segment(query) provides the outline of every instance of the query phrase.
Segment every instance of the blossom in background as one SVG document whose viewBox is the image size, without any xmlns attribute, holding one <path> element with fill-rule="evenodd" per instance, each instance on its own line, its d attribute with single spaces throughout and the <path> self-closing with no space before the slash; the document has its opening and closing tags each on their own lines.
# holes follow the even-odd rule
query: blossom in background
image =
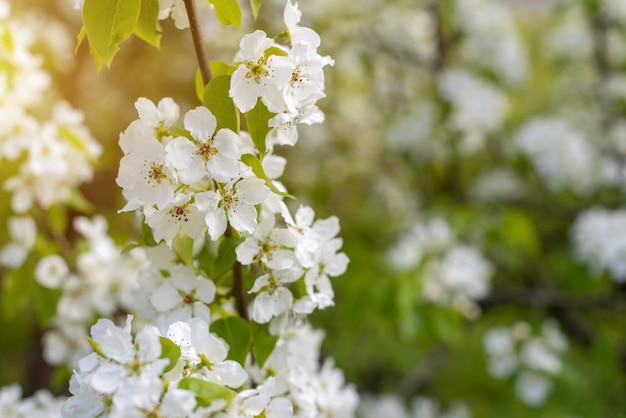
<svg viewBox="0 0 626 418">
<path fill-rule="evenodd" d="M 438 75 L 438 84 L 442 97 L 452 105 L 453 111 L 448 121 L 452 129 L 458 131 L 463 135 L 460 149 L 462 153 L 468 155 L 476 152 L 484 145 L 486 135 L 497 130 L 504 122 L 508 114 L 509 104 L 507 97 L 494 85 L 484 80 L 464 69 L 447 69 Z"/>
<path fill-rule="evenodd" d="M 421 287 L 421 295 L 424 300 L 444 306 L 448 306 L 462 313 L 469 318 L 476 319 L 480 314 L 477 301 L 487 296 L 491 289 L 491 278 L 495 269 L 475 246 L 456 243 L 451 229 L 447 222 L 439 217 L 429 221 L 413 225 L 390 250 L 387 256 L 389 264 L 398 271 L 415 271 L 415 276 Z"/>
<path fill-rule="evenodd" d="M 37 227 L 33 218 L 29 216 L 13 216 L 8 219 L 8 231 L 12 241 L 0 248 L 0 265 L 11 268 L 15 268 L 21 266 L 25 261 L 30 251 L 35 243 L 37 232 Z"/>
<path fill-rule="evenodd" d="M 491 327 L 483 337 L 483 346 L 488 358 L 488 369 L 491 375 L 498 379 L 503 380 L 515 375 L 515 387 L 518 398 L 529 406 L 538 407 L 544 404 L 553 387 L 552 377 L 558 376 L 562 369 L 562 361 L 560 356 L 564 353 L 568 346 L 567 340 L 553 320 L 547 320 L 542 324 L 541 335 L 533 335 L 530 325 L 522 320 L 510 327 L 501 326 Z"/>
<path fill-rule="evenodd" d="M 600 207 L 596 207 L 580 213 L 571 228 L 571 236 L 574 248 L 574 253 L 577 259 L 589 265 L 596 274 L 606 270 L 615 282 L 626 282 L 626 211 L 620 209 L 611 211 Z"/>
<path fill-rule="evenodd" d="M 402 400 L 397 395 L 381 395 L 379 396 L 370 396 L 364 397 L 360 406 L 358 417 L 363 418 L 388 417 L 399 418 L 471 418 L 472 414 L 468 406 L 461 402 L 456 402 L 451 405 L 447 411 L 443 411 L 438 401 L 432 398 L 424 396 L 417 396 L 411 399 L 408 409 Z"/>
<path fill-rule="evenodd" d="M 549 187 L 554 190 L 568 188 L 581 195 L 587 195 L 600 186 L 611 184 L 614 180 L 617 167 L 599 153 L 590 143 L 584 133 L 574 127 L 566 120 L 553 117 L 546 117 L 532 119 L 525 123 L 515 136 L 515 145 L 531 162 L 540 176 L 546 180 Z"/>
</svg>

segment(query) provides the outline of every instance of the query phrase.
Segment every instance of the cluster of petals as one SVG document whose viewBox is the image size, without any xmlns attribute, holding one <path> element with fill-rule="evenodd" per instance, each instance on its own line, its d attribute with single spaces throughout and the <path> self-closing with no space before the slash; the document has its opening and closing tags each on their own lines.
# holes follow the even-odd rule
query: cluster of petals
<svg viewBox="0 0 626 418">
<path fill-rule="evenodd" d="M 78 186 L 92 179 L 93 173 L 92 163 L 101 155 L 102 149 L 84 125 L 83 114 L 65 101 L 59 99 L 51 84 L 50 76 L 45 70 L 42 56 L 34 51 L 48 46 L 39 33 L 45 33 L 47 28 L 43 27 L 34 30 L 26 19 L 22 20 L 10 17 L 10 6 L 2 2 L 0 6 L 4 11 L 0 17 L 0 32 L 5 46 L 0 57 L 0 150 L 0 164 L 4 165 L 9 161 L 17 165 L 13 175 L 0 183 L 0 187 L 10 194 L 11 206 L 14 213 L 25 214 L 35 206 L 46 209 L 55 204 L 66 204 L 76 195 Z M 53 50 L 52 54 L 62 55 L 64 51 Z M 64 36 L 66 32 L 60 32 L 59 36 Z M 45 100 L 46 96 L 54 99 Z"/>
<path fill-rule="evenodd" d="M 388 262 L 392 268 L 402 271 L 414 271 L 421 285 L 421 293 L 424 300 L 444 306 L 449 306 L 471 319 L 476 318 L 480 313 L 477 301 L 489 294 L 491 287 L 491 278 L 495 269 L 476 247 L 456 242 L 452 229 L 443 218 L 435 218 L 422 223 L 416 223 L 406 231 L 388 253 Z"/>
<path fill-rule="evenodd" d="M 494 377 L 503 380 L 515 375 L 516 393 L 519 399 L 528 405 L 537 407 L 544 404 L 553 386 L 551 377 L 558 375 L 562 369 L 562 361 L 561 356 L 568 347 L 567 340 L 554 320 L 546 320 L 542 325 L 541 334 L 533 335 L 530 325 L 523 321 L 519 321 L 511 327 L 497 326 L 490 328 L 483 338 L 483 345 L 487 356 L 489 373 Z"/>
<path fill-rule="evenodd" d="M 316 105 L 317 101 L 325 96 L 323 66 L 334 64 L 332 59 L 318 54 L 317 49 L 320 44 L 320 38 L 312 29 L 299 26 L 301 14 L 297 7 L 288 0 L 284 12 L 284 20 L 289 40 L 289 47 L 277 43 L 260 30 L 245 36 L 241 41 L 235 60 L 240 63 L 232 75 L 229 94 L 240 111 L 245 113 L 253 109 L 259 98 L 269 111 L 276 114 L 268 123 L 272 128 L 267 139 L 269 149 L 276 145 L 294 145 L 298 139 L 297 124 L 302 123 L 309 124 L 322 122 L 325 117 Z"/>
<path fill-rule="evenodd" d="M 251 170 L 240 161 L 244 141 L 234 131 L 225 128 L 217 130 L 217 121 L 209 109 L 201 106 L 187 112 L 184 117 L 184 130 L 187 134 L 175 135 L 174 131 L 179 112 L 178 106 L 170 98 L 162 99 L 157 105 L 142 97 L 136 104 L 140 119 L 133 121 L 120 137 L 120 145 L 125 154 L 121 161 L 117 180 L 128 202 L 122 211 L 139 210 L 143 212 L 157 242 L 164 241 L 171 246 L 173 240 L 181 231 L 194 239 L 202 239 L 207 232 L 212 240 L 217 240 L 225 233 L 228 223 L 238 232 L 252 232 L 256 226 L 258 217 L 255 206 L 263 201 L 270 192 L 263 179 L 256 178 Z"/>
<path fill-rule="evenodd" d="M 266 215 L 251 234 L 236 248 L 237 260 L 244 265 L 259 263 L 264 274 L 258 277 L 249 292 L 257 294 L 252 307 L 252 317 L 256 322 L 265 323 L 276 317 L 280 318 L 292 311 L 298 314 L 309 314 L 316 308 L 322 309 L 332 305 L 334 294 L 329 278 L 344 274 L 349 261 L 345 253 L 341 252 L 342 240 L 337 237 L 340 228 L 337 217 L 314 221 L 314 211 L 309 207 L 301 206 L 293 218 L 285 204 L 280 202 L 282 226 L 276 226 L 276 216 L 272 214 Z M 296 301 L 288 285 L 301 279 L 305 282 L 306 294 Z"/>
</svg>

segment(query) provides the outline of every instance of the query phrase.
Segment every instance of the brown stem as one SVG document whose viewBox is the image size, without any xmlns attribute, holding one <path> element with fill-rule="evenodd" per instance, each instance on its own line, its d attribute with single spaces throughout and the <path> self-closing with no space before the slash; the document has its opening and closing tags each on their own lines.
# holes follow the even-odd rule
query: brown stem
<svg viewBox="0 0 626 418">
<path fill-rule="evenodd" d="M 249 321 L 248 312 L 247 307 L 246 294 L 244 290 L 243 277 L 243 270 L 242 266 L 240 262 L 236 261 L 233 266 L 233 277 L 234 281 L 233 288 L 233 292 L 235 299 L 238 313 L 241 317 L 247 321 Z"/>
<path fill-rule="evenodd" d="M 449 356 L 451 351 L 449 347 L 442 343 L 438 343 L 428 354 L 425 360 L 423 361 L 403 379 L 398 388 L 398 393 L 403 397 L 407 399 L 418 393 L 423 386 L 430 381 Z"/>
<path fill-rule="evenodd" d="M 207 55 L 204 46 L 202 31 L 197 16 L 197 8 L 194 0 L 184 0 L 185 6 L 189 21 L 195 51 L 204 85 L 206 86 L 212 78 L 211 72 Z"/>
<path fill-rule="evenodd" d="M 233 279 L 233 287 L 230 292 L 230 295 L 234 296 L 237 310 L 241 318 L 249 321 L 247 306 L 247 296 L 244 288 L 243 275 L 243 269 L 241 263 L 236 260 L 232 267 Z M 232 236 L 232 229 L 229 224 L 224 236 L 227 238 Z"/>
</svg>

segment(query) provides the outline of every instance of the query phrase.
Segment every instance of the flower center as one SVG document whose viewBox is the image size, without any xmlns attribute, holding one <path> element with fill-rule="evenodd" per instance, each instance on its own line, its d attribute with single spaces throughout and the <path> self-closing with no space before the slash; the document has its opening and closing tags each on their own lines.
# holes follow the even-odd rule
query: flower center
<svg viewBox="0 0 626 418">
<path fill-rule="evenodd" d="M 211 155 L 217 154 L 217 150 L 213 147 L 212 146 L 212 141 L 210 140 L 205 143 L 201 144 L 195 152 L 195 154 L 200 156 L 204 159 L 205 163 L 209 159 Z"/>
<path fill-rule="evenodd" d="M 150 179 L 155 180 L 156 182 L 160 184 L 163 179 L 167 177 L 163 172 L 163 166 L 162 164 L 158 164 L 155 162 L 150 162 L 150 168 L 148 171 L 147 177 Z M 150 181 L 149 179 L 148 182 Z"/>
<path fill-rule="evenodd" d="M 265 66 L 266 62 L 266 57 L 260 57 L 257 63 L 250 61 L 245 61 L 244 64 L 249 70 L 245 77 L 254 79 L 256 83 L 260 83 L 262 77 L 266 77 L 270 74 Z"/>
<path fill-rule="evenodd" d="M 170 209 L 169 213 L 175 220 L 179 222 L 182 221 L 186 222 L 188 221 L 188 217 L 187 216 L 189 212 L 187 208 L 187 204 L 180 206 L 175 206 L 171 209 Z"/>
</svg>

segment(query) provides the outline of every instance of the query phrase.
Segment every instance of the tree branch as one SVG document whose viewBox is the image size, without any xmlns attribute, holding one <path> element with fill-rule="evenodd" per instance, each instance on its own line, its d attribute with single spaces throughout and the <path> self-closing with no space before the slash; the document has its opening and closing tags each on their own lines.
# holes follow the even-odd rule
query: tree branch
<svg viewBox="0 0 626 418">
<path fill-rule="evenodd" d="M 404 378 L 398 387 L 398 391 L 399 395 L 407 399 L 414 395 L 429 381 L 430 381 L 440 367 L 448 357 L 451 351 L 449 347 L 443 343 L 440 343 L 428 353 L 427 357 Z"/>
<path fill-rule="evenodd" d="M 244 290 L 243 277 L 243 271 L 242 266 L 240 262 L 236 261 L 233 266 L 233 280 L 234 280 L 232 292 L 235 298 L 238 313 L 244 320 L 249 321 L 247 306 L 247 299 L 246 294 Z"/>
<path fill-rule="evenodd" d="M 212 78 L 211 72 L 207 55 L 204 46 L 202 31 L 197 16 L 197 8 L 194 0 L 184 0 L 184 2 L 189 21 L 194 47 L 198 62 L 204 85 L 206 86 Z"/>
</svg>

